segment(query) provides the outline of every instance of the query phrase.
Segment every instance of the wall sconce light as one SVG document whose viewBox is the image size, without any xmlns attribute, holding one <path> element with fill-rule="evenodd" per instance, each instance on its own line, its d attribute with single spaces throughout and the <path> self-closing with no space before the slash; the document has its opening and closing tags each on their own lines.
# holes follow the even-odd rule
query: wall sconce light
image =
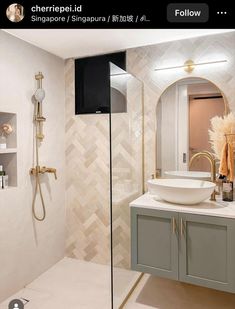
<svg viewBox="0 0 235 309">
<path fill-rule="evenodd" d="M 154 71 L 158 71 L 174 69 L 183 68 L 187 73 L 191 73 L 194 69 L 196 66 L 207 65 L 222 63 L 224 63 L 228 61 L 226 60 L 222 60 L 206 62 L 196 63 L 195 64 L 193 60 L 187 60 L 183 65 L 177 66 L 168 67 L 162 68 L 158 68 L 154 69 Z"/>
<path fill-rule="evenodd" d="M 184 64 L 184 69 L 187 73 L 191 73 L 194 69 L 195 68 L 195 64 L 193 60 L 187 60 Z"/>
</svg>

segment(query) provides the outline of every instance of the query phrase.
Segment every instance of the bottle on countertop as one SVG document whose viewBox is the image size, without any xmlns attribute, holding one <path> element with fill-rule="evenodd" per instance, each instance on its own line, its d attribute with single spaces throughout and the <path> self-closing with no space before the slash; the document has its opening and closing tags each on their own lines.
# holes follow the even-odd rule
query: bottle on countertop
<svg viewBox="0 0 235 309">
<path fill-rule="evenodd" d="M 222 199 L 223 201 L 227 201 L 229 202 L 233 201 L 233 182 L 228 180 L 226 177 L 225 177 L 222 182 Z"/>
</svg>

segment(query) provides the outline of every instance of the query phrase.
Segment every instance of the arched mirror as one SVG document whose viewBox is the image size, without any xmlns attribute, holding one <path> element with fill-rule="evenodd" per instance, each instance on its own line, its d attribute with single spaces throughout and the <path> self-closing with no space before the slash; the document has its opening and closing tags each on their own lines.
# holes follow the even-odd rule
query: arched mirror
<svg viewBox="0 0 235 309">
<path fill-rule="evenodd" d="M 172 171 L 202 171 L 206 172 L 210 170 L 207 160 L 200 159 L 189 168 L 190 158 L 197 152 L 205 150 L 212 152 L 211 146 L 209 140 L 208 130 L 210 127 L 210 120 L 215 116 L 222 116 L 228 113 L 228 107 L 225 99 L 221 91 L 214 84 L 207 80 L 200 78 L 186 78 L 175 83 L 168 87 L 161 96 L 157 104 L 156 114 L 157 120 L 156 143 L 156 166 L 158 175 L 163 177 L 167 176 L 170 170 L 172 176 Z"/>
</svg>

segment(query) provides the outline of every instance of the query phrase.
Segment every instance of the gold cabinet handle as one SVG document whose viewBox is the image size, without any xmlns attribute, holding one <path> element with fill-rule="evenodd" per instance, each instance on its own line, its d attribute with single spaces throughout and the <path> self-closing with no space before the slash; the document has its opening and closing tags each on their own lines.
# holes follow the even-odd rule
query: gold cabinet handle
<svg viewBox="0 0 235 309">
<path fill-rule="evenodd" d="M 184 223 L 182 217 L 180 220 L 180 233 L 182 237 L 184 233 Z"/>
<path fill-rule="evenodd" d="M 172 219 L 172 233 L 175 234 L 176 232 L 176 221 L 174 217 Z"/>
</svg>

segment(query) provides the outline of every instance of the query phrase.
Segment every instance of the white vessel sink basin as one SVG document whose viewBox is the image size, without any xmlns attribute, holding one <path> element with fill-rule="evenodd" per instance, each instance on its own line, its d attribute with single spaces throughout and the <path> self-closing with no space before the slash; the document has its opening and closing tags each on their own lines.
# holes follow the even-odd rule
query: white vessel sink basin
<svg viewBox="0 0 235 309">
<path fill-rule="evenodd" d="M 199 203 L 210 197 L 215 188 L 215 184 L 211 182 L 207 181 L 200 180 L 186 179 L 152 179 L 147 182 L 148 186 L 148 190 L 151 195 L 156 195 L 166 201 L 171 203 L 188 205 L 195 204 Z"/>
<path fill-rule="evenodd" d="M 165 174 L 167 178 L 176 178 L 191 179 L 206 180 L 210 180 L 211 177 L 211 173 L 207 172 L 197 171 L 166 171 Z"/>
</svg>

